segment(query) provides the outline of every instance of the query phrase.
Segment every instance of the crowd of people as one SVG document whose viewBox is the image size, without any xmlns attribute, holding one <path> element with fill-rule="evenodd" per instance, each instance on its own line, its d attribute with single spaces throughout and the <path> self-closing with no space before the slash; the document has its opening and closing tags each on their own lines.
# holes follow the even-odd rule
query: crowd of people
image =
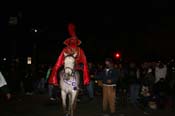
<svg viewBox="0 0 175 116">
<path fill-rule="evenodd" d="M 151 62 L 145 62 L 138 64 L 137 62 L 119 63 L 112 62 L 112 59 L 108 59 L 103 63 L 88 62 L 89 74 L 91 79 L 89 84 L 83 87 L 83 76 L 81 80 L 83 89 L 81 93 L 88 95 L 90 100 L 93 100 L 94 97 L 98 95 L 103 95 L 103 108 L 104 112 L 106 112 L 108 101 L 111 113 L 115 112 L 115 101 L 118 96 L 120 105 L 126 105 L 130 102 L 135 106 L 143 105 L 145 112 L 149 112 L 151 109 L 155 109 L 174 108 L 175 78 L 175 63 L 173 58 L 168 62 L 159 61 Z M 30 95 L 38 93 L 41 94 L 47 92 L 51 100 L 56 100 L 58 96 L 59 91 L 59 87 L 55 87 L 54 85 L 48 83 L 48 79 L 52 69 L 52 65 L 40 65 L 37 72 L 35 78 L 32 71 L 29 67 L 25 70 L 21 70 L 17 72 L 17 69 L 11 69 L 10 71 L 1 69 L 1 83 L 3 82 L 1 89 L 1 94 L 5 93 L 6 98 L 9 99 L 15 94 L 19 92 L 23 92 L 27 95 Z"/>
<path fill-rule="evenodd" d="M 117 100 L 116 97 L 119 97 L 119 102 L 124 106 L 130 103 L 136 106 L 142 106 L 146 114 L 150 112 L 153 108 L 154 109 L 174 108 L 175 99 L 175 63 L 173 57 L 169 62 L 159 61 L 147 61 L 140 63 L 136 61 L 120 62 L 116 62 L 111 58 L 106 58 L 103 63 L 97 62 L 88 62 L 88 61 L 82 48 L 78 46 L 82 43 L 77 37 L 75 31 L 75 27 L 73 24 L 69 24 L 68 29 L 71 37 L 65 40 L 64 43 L 66 46 L 62 51 L 57 60 L 55 65 L 45 64 L 38 64 L 38 66 L 33 67 L 34 65 L 27 64 L 26 66 L 21 66 L 18 60 L 14 62 L 8 67 L 5 68 L 1 67 L 0 71 L 0 83 L 1 91 L 5 94 L 7 99 L 11 99 L 11 95 L 17 94 L 22 92 L 28 95 L 32 95 L 36 93 L 42 94 L 47 92 L 50 100 L 56 100 L 59 96 L 60 92 L 59 83 L 59 78 L 58 74 L 64 64 L 64 53 L 71 55 L 76 53 L 78 55 L 75 59 L 76 62 L 75 69 L 79 71 L 81 79 L 80 80 L 80 91 L 79 95 L 87 95 L 89 98 L 89 100 L 93 100 L 96 95 L 102 95 L 102 105 L 104 114 L 110 113 L 111 115 L 115 114 Z M 108 113 L 108 106 L 110 110 Z"/>
</svg>

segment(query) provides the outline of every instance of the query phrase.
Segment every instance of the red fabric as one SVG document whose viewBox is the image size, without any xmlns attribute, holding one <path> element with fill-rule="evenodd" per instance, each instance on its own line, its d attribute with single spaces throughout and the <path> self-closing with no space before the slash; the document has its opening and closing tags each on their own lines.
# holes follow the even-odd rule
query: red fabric
<svg viewBox="0 0 175 116">
<path fill-rule="evenodd" d="M 68 30 L 69 34 L 71 37 L 65 40 L 64 43 L 65 45 L 73 47 L 74 46 L 75 47 L 81 44 L 81 41 L 77 38 L 75 30 L 75 25 L 72 23 L 71 22 L 68 26 Z"/>
<path fill-rule="evenodd" d="M 72 23 L 71 22 L 68 26 L 68 31 L 70 36 L 76 36 L 75 29 L 75 25 Z"/>
<path fill-rule="evenodd" d="M 84 85 L 88 85 L 90 80 L 89 75 L 88 66 L 87 62 L 86 57 L 83 50 L 79 47 L 76 48 L 77 53 L 76 62 L 76 69 L 78 70 L 82 70 L 83 72 L 83 81 Z M 51 74 L 49 78 L 49 83 L 54 85 L 56 86 L 58 85 L 57 74 L 58 70 L 64 63 L 64 52 L 69 53 L 67 54 L 72 54 L 73 50 L 72 52 L 72 48 L 68 47 L 67 47 L 63 49 L 59 57 L 58 58 L 56 63 L 52 70 Z M 82 63 L 83 65 L 83 69 L 77 64 Z"/>
<path fill-rule="evenodd" d="M 68 46 L 71 46 L 69 45 L 76 47 L 76 46 L 81 44 L 81 41 L 79 39 L 78 40 L 76 36 L 69 38 L 64 41 L 64 44 Z M 73 43 L 76 43 L 74 45 L 70 45 Z"/>
<path fill-rule="evenodd" d="M 71 23 L 68 26 L 68 30 L 71 37 L 65 40 L 64 43 L 64 44 L 68 46 L 64 48 L 61 53 L 57 60 L 55 65 L 52 70 L 51 74 L 49 78 L 49 83 L 54 85 L 56 86 L 58 85 L 57 74 L 58 70 L 64 63 L 64 52 L 68 54 L 72 54 L 76 52 L 77 52 L 76 63 L 76 68 L 77 70 L 81 70 L 83 71 L 83 75 L 84 85 L 88 85 L 90 81 L 89 75 L 88 66 L 85 54 L 83 50 L 79 47 L 77 46 L 80 45 L 81 41 L 78 39 L 77 39 L 75 31 L 75 25 Z M 77 64 L 79 64 L 82 63 L 83 65 L 83 69 Z"/>
</svg>

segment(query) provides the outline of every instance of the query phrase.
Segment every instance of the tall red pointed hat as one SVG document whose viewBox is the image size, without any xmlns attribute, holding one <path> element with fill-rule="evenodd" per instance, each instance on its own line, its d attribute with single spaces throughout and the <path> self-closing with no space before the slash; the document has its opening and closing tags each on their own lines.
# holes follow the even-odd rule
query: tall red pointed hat
<svg viewBox="0 0 175 116">
<path fill-rule="evenodd" d="M 77 38 L 75 30 L 75 25 L 73 23 L 69 23 L 68 26 L 68 30 L 69 34 L 71 37 L 66 39 L 64 42 L 65 45 L 69 46 L 70 45 L 70 41 L 75 41 L 77 45 L 77 46 L 81 44 L 81 41 Z"/>
</svg>

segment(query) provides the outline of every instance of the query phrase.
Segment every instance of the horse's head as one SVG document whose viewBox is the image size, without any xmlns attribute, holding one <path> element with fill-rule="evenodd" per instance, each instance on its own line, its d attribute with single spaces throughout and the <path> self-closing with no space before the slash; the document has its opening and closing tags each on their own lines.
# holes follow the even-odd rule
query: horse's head
<svg viewBox="0 0 175 116">
<path fill-rule="evenodd" d="M 69 80 L 70 76 L 73 74 L 75 65 L 75 59 L 77 55 L 77 53 L 71 54 L 64 53 L 64 58 L 65 56 L 64 61 L 64 65 L 65 79 L 68 80 Z"/>
</svg>

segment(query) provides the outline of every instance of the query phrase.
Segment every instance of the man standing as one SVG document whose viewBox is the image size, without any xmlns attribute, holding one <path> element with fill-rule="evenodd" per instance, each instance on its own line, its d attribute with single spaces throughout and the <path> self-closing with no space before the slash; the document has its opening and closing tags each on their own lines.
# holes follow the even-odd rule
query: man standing
<svg viewBox="0 0 175 116">
<path fill-rule="evenodd" d="M 115 109 L 116 93 L 116 84 L 118 76 L 118 74 L 117 70 L 113 67 L 114 63 L 113 63 L 112 59 L 108 58 L 105 60 L 105 64 L 106 66 L 104 70 L 99 76 L 101 76 L 98 78 L 102 78 L 103 84 L 103 112 L 105 116 L 107 115 L 107 111 L 108 105 L 109 103 L 110 113 L 112 115 L 116 114 L 115 113 Z"/>
</svg>

